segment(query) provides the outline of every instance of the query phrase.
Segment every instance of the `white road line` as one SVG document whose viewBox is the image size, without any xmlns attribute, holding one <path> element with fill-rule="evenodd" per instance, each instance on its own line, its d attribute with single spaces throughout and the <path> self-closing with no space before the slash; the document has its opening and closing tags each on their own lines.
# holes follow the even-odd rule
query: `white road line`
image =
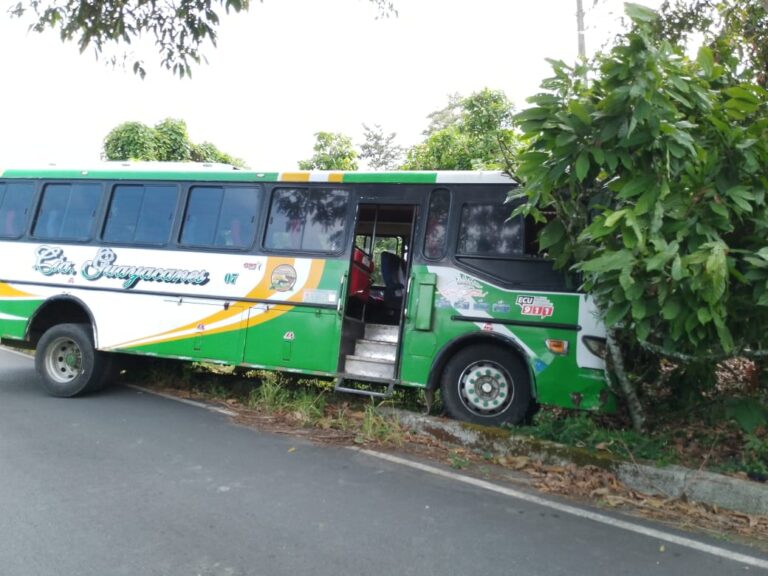
<svg viewBox="0 0 768 576">
<path fill-rule="evenodd" d="M 587 519 L 603 524 L 695 550 L 753 567 L 768 569 L 768 561 L 759 558 L 738 553 L 722 548 L 702 543 L 694 540 L 615 518 L 554 501 L 479 479 L 463 475 L 389 454 L 353 447 L 347 447 L 352 450 L 380 459 L 460 482 L 555 510 L 560 512 Z"/>
<path fill-rule="evenodd" d="M 29 360 L 34 360 L 34 357 L 28 354 L 15 350 L 8 348 L 4 346 L 0 346 L 0 350 L 1 349 L 5 352 L 19 356 L 25 358 Z"/>
<path fill-rule="evenodd" d="M 211 411 L 231 417 L 238 416 L 238 413 L 233 411 L 196 401 L 178 397 L 133 384 L 128 384 L 125 386 L 149 394 L 150 394 L 199 408 L 205 409 Z"/>
</svg>

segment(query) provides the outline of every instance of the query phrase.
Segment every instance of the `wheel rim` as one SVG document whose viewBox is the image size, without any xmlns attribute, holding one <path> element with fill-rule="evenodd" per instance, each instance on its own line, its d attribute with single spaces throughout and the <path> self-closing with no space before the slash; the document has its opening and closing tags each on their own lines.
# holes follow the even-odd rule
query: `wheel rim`
<svg viewBox="0 0 768 576">
<path fill-rule="evenodd" d="M 49 345 L 46 351 L 46 369 L 49 376 L 55 381 L 59 383 L 66 383 L 71 381 L 83 372 L 82 351 L 76 342 L 69 338 L 62 337 L 55 340 Z"/>
<path fill-rule="evenodd" d="M 514 398 L 514 383 L 508 371 L 501 365 L 495 362 L 487 360 L 482 360 L 471 364 L 463 371 L 458 381 L 459 396 L 464 407 L 475 415 L 483 417 L 493 417 L 505 412 L 511 405 Z"/>
</svg>

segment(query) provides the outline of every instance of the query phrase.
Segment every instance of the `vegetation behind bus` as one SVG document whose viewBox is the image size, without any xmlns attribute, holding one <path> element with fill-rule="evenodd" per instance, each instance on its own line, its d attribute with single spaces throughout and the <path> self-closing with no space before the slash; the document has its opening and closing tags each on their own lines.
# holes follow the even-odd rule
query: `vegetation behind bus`
<svg viewBox="0 0 768 576">
<path fill-rule="evenodd" d="M 543 221 L 545 210 L 557 215 L 542 229 L 540 244 L 563 268 L 572 267 L 583 274 L 585 289 L 594 295 L 609 331 L 609 366 L 618 377 L 638 429 L 645 419 L 638 394 L 639 387 L 659 388 L 665 381 L 674 380 L 679 398 L 712 385 L 715 363 L 735 355 L 761 357 L 766 354 L 764 337 L 768 316 L 768 207 L 765 176 L 768 166 L 768 94 L 758 83 L 765 69 L 756 69 L 721 37 L 709 37 L 694 60 L 687 57 L 682 47 L 659 38 L 658 15 L 645 7 L 626 5 L 633 26 L 610 51 L 574 68 L 553 61 L 554 76 L 542 83 L 543 92 L 528 99 L 533 106 L 516 116 L 529 144 L 519 160 L 518 174 L 525 184 L 522 194 L 529 203 L 519 210 Z"/>
<path fill-rule="evenodd" d="M 238 167 L 244 167 L 244 161 L 219 150 L 216 146 L 209 142 L 195 144 L 190 140 L 185 121 L 178 119 L 168 118 L 151 127 L 139 122 L 130 121 L 121 124 L 112 129 L 105 138 L 103 144 L 103 156 L 106 160 L 115 161 L 126 160 L 180 162 L 208 162 L 229 164 Z"/>
</svg>

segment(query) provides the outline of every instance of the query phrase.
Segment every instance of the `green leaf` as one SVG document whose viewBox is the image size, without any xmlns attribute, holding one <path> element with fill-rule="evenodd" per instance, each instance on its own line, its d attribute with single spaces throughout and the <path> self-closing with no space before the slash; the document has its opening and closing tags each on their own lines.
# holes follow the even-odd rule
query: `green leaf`
<svg viewBox="0 0 768 576">
<path fill-rule="evenodd" d="M 542 229 L 539 238 L 539 245 L 541 250 L 545 250 L 550 247 L 558 243 L 565 236 L 565 228 L 560 220 L 556 219 L 553 219 Z"/>
<path fill-rule="evenodd" d="M 625 3 L 625 12 L 629 18 L 636 22 L 641 22 L 650 23 L 655 21 L 658 17 L 657 13 L 653 10 L 645 6 L 633 3 Z"/>
<path fill-rule="evenodd" d="M 590 164 L 588 153 L 586 151 L 582 151 L 576 161 L 575 167 L 577 179 L 580 181 L 583 181 L 587 174 L 589 170 Z"/>
<path fill-rule="evenodd" d="M 726 401 L 726 417 L 736 421 L 743 431 L 749 433 L 753 433 L 759 428 L 768 426 L 768 407 L 751 398 L 731 398 Z"/>
<path fill-rule="evenodd" d="M 697 58 L 697 62 L 704 72 L 707 77 L 712 77 L 714 69 L 714 58 L 712 50 L 706 46 L 702 46 L 698 52 Z"/>
<path fill-rule="evenodd" d="M 623 209 L 612 213 L 606 217 L 605 222 L 605 226 L 614 227 L 617 222 L 627 213 L 628 209 Z"/>
<path fill-rule="evenodd" d="M 673 280 L 678 281 L 684 278 L 687 274 L 686 270 L 682 267 L 682 261 L 678 253 L 674 258 L 671 269 L 671 273 Z"/>
<path fill-rule="evenodd" d="M 619 197 L 625 199 L 631 198 L 639 195 L 653 187 L 654 182 L 654 178 L 650 176 L 640 176 L 625 182 L 621 188 L 619 193 Z"/>
<path fill-rule="evenodd" d="M 634 256 L 629 252 L 624 250 L 613 252 L 607 252 L 600 256 L 577 265 L 579 269 L 585 272 L 592 272 L 599 273 L 626 268 L 631 268 L 634 263 Z"/>
<path fill-rule="evenodd" d="M 630 310 L 631 304 L 627 301 L 622 303 L 613 305 L 607 312 L 603 321 L 608 329 L 613 326 L 624 318 Z"/>
<path fill-rule="evenodd" d="M 702 307 L 697 310 L 697 315 L 699 322 L 703 325 L 708 323 L 711 321 L 712 317 L 710 310 L 706 307 Z"/>
<path fill-rule="evenodd" d="M 672 320 L 678 317 L 681 310 L 681 305 L 680 301 L 676 298 L 671 298 L 666 301 L 663 307 L 661 312 L 662 316 L 665 320 Z"/>
</svg>

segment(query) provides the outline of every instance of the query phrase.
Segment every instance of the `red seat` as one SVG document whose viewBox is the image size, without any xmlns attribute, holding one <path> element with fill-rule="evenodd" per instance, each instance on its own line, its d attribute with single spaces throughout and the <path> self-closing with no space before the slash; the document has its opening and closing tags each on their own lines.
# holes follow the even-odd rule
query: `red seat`
<svg viewBox="0 0 768 576">
<path fill-rule="evenodd" d="M 367 302 L 370 296 L 370 290 L 372 282 L 371 275 L 374 269 L 374 265 L 372 259 L 361 250 L 355 246 L 354 250 L 350 274 L 349 291 L 350 296 L 357 299 L 363 303 Z"/>
</svg>

